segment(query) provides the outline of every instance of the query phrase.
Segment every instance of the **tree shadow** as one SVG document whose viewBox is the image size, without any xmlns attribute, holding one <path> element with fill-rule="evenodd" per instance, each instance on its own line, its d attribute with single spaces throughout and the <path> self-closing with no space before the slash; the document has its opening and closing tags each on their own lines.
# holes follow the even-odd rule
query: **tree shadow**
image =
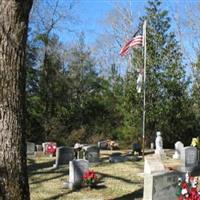
<svg viewBox="0 0 200 200">
<path fill-rule="evenodd" d="M 96 174 L 100 175 L 99 181 L 100 181 L 104 178 L 111 178 L 123 181 L 124 182 L 132 184 L 138 184 L 142 183 L 138 181 L 133 181 L 125 178 L 119 177 L 104 173 L 98 173 Z"/>
<path fill-rule="evenodd" d="M 143 196 L 143 188 L 141 188 L 131 193 L 126 194 L 120 197 L 118 197 L 111 200 L 142 200 Z"/>
<path fill-rule="evenodd" d="M 52 196 L 53 197 L 46 198 L 43 200 L 54 200 L 62 198 L 60 197 L 64 197 L 64 196 L 69 194 L 73 192 L 74 191 L 70 191 L 66 192 Z"/>
<path fill-rule="evenodd" d="M 53 160 L 46 162 L 36 163 L 34 159 L 32 159 L 28 158 L 28 162 L 29 162 L 28 166 L 28 170 L 29 172 L 33 171 L 42 170 L 40 169 L 48 168 L 52 167 L 55 162 L 54 160 L 52 161 Z"/>
<path fill-rule="evenodd" d="M 46 162 L 36 163 L 34 159 L 32 159 L 28 158 L 29 165 L 28 166 L 28 170 L 29 178 L 34 175 L 44 174 L 43 179 L 41 179 L 34 181 L 30 182 L 31 186 L 32 184 L 36 184 L 51 180 L 63 177 L 66 177 L 69 173 L 69 169 L 65 167 L 60 166 L 62 167 L 56 169 L 52 168 L 52 167 L 55 162 L 56 161 L 51 161 L 53 160 Z M 54 175 L 50 177 L 46 176 L 46 175 L 50 174 L 54 174 Z"/>
</svg>

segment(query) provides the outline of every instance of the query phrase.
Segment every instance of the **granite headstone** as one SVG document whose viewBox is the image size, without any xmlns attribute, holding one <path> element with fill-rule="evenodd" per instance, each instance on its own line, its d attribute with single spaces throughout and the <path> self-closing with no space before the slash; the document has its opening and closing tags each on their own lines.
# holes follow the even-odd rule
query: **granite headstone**
<svg viewBox="0 0 200 200">
<path fill-rule="evenodd" d="M 191 172 L 198 164 L 198 152 L 196 147 L 189 146 L 182 148 L 181 156 L 181 160 L 182 164 L 180 168 L 180 171 L 185 172 Z"/>
<path fill-rule="evenodd" d="M 26 149 L 27 155 L 34 155 L 35 151 L 35 144 L 31 142 L 26 142 Z"/>
<path fill-rule="evenodd" d="M 85 159 L 89 161 L 90 163 L 94 163 L 99 162 L 100 155 L 100 151 L 98 147 L 96 146 L 88 146 L 84 148 L 85 152 Z"/>
<path fill-rule="evenodd" d="M 74 159 L 74 148 L 62 146 L 63 147 L 58 147 L 56 150 L 56 161 L 54 165 L 52 166 L 55 168 L 56 168 L 60 165 L 67 164 Z"/>
</svg>

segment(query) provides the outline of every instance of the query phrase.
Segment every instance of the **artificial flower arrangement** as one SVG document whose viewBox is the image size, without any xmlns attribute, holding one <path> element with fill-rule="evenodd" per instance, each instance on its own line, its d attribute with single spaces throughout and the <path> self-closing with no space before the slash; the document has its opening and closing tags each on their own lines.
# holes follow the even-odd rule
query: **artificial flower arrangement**
<svg viewBox="0 0 200 200">
<path fill-rule="evenodd" d="M 200 200 L 200 192 L 198 186 L 198 177 L 195 177 L 189 176 L 188 171 L 185 176 L 185 179 L 179 178 L 178 181 L 178 185 L 177 192 L 178 200 Z"/>
<path fill-rule="evenodd" d="M 84 185 L 89 186 L 87 187 L 93 188 L 97 186 L 98 180 L 96 173 L 92 170 L 89 170 L 85 172 L 83 176 L 83 181 Z"/>
</svg>

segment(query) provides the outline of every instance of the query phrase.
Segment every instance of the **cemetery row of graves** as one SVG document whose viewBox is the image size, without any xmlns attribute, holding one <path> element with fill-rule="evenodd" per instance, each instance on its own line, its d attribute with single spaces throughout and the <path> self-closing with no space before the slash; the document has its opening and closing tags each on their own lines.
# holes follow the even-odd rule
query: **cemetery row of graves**
<svg viewBox="0 0 200 200">
<path fill-rule="evenodd" d="M 169 200 L 181 199 L 192 200 L 200 199 L 198 181 L 195 177 L 199 176 L 200 168 L 200 152 L 196 147 L 190 146 L 184 146 L 183 142 L 177 141 L 174 146 L 175 148 L 171 150 L 167 149 L 163 149 L 163 142 L 160 133 L 158 133 L 155 142 L 155 149 L 145 149 L 145 157 L 144 162 L 140 153 L 136 153 L 133 145 L 133 149 L 129 150 L 103 150 L 101 143 L 96 144 L 78 146 L 78 153 L 77 148 L 64 146 L 56 147 L 56 152 L 47 150 L 49 146 L 56 146 L 56 143 L 44 143 L 41 145 L 36 145 L 33 143 L 27 143 L 27 148 L 29 172 L 29 179 L 32 199 L 96 199 L 127 199 L 160 200 L 160 199 Z M 46 192 L 50 186 L 54 187 L 51 191 Z"/>
</svg>

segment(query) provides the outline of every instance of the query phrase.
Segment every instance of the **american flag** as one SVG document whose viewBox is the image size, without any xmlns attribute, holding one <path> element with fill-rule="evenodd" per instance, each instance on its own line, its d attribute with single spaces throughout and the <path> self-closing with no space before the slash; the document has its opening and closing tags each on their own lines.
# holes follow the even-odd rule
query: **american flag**
<svg viewBox="0 0 200 200">
<path fill-rule="evenodd" d="M 129 41 L 121 48 L 120 53 L 121 56 L 125 56 L 129 53 L 129 49 L 130 47 L 135 48 L 136 48 L 141 45 L 142 45 L 143 41 L 143 37 L 142 35 L 138 35 L 134 37 Z"/>
</svg>

